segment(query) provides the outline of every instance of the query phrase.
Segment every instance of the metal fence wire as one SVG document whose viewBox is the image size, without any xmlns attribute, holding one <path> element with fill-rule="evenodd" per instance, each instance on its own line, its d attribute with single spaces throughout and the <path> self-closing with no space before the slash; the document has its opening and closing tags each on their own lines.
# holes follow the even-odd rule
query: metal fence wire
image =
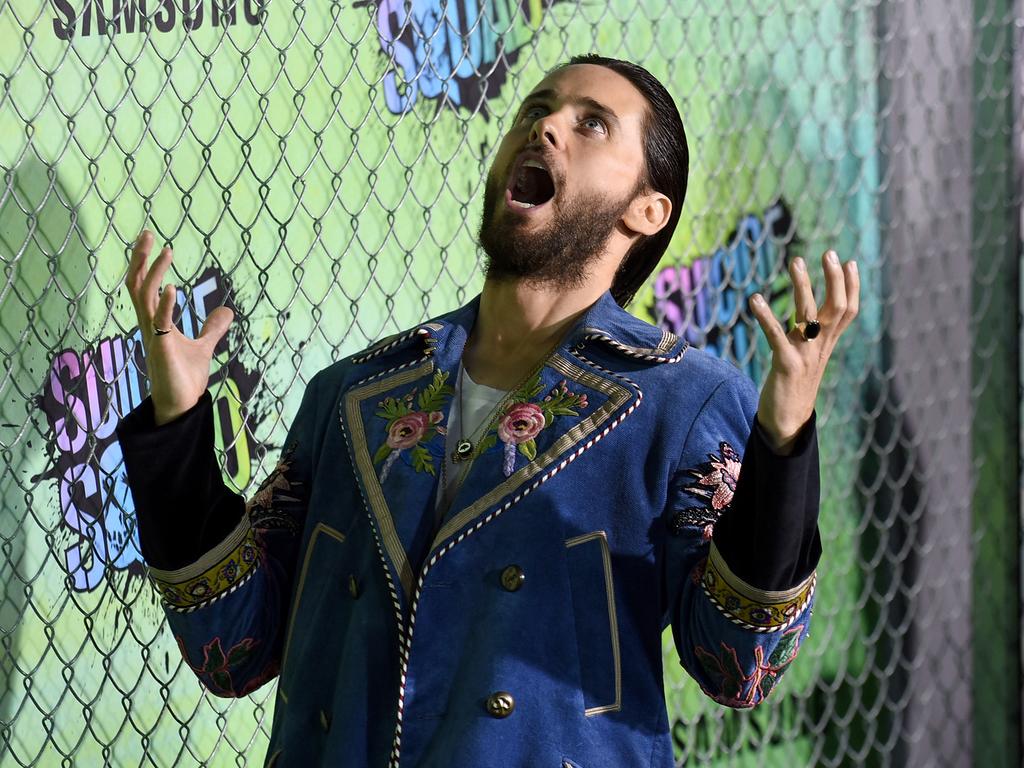
<svg viewBox="0 0 1024 768">
<path fill-rule="evenodd" d="M 727 710 L 702 695 L 678 664 L 669 632 L 664 643 L 667 701 L 680 766 L 1020 766 L 1018 288 L 1020 187 L 1020 46 L 1024 17 L 1018 0 L 356 0 L 352 2 L 261 0 L 0 0 L 0 258 L 0 453 L 0 733 L 0 766 L 262 765 L 277 681 L 239 700 L 221 699 L 202 689 L 165 627 L 158 596 L 146 578 L 115 424 L 148 394 L 141 340 L 123 283 L 130 244 L 144 225 L 173 246 L 178 327 L 194 337 L 210 308 L 227 303 L 237 315 L 211 371 L 218 457 L 229 486 L 248 497 L 269 473 L 308 378 L 330 362 L 470 299 L 483 285 L 476 235 L 486 171 L 521 99 L 550 68 L 577 53 L 594 51 L 639 62 L 663 80 L 677 100 L 691 144 L 690 186 L 673 246 L 629 310 L 729 359 L 760 383 L 770 358 L 745 302 L 754 291 L 766 291 L 780 315 L 788 311 L 786 263 L 803 253 L 821 285 L 818 257 L 828 246 L 859 262 L 863 285 L 862 312 L 837 349 L 819 401 L 823 545 L 814 628 L 798 660 L 766 703 L 750 711 Z"/>
</svg>

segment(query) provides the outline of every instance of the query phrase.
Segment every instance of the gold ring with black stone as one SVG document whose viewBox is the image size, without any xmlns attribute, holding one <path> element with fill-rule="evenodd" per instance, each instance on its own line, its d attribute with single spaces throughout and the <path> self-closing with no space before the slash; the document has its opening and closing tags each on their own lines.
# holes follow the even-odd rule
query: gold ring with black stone
<svg viewBox="0 0 1024 768">
<path fill-rule="evenodd" d="M 815 320 L 806 321 L 797 323 L 794 325 L 801 333 L 804 340 L 812 340 L 819 335 L 821 328 L 819 321 Z"/>
</svg>

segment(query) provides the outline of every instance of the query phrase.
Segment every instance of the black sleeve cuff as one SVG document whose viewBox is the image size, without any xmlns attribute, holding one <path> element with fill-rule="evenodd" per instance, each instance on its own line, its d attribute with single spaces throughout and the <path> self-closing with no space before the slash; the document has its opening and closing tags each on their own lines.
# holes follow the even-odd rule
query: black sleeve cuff
<svg viewBox="0 0 1024 768">
<path fill-rule="evenodd" d="M 142 554 L 147 564 L 160 569 L 175 570 L 196 561 L 202 554 L 217 545 L 237 526 L 244 514 L 245 502 L 242 496 L 233 492 L 224 484 L 214 449 L 213 399 L 207 390 L 195 405 L 172 421 L 156 426 L 151 395 L 120 420 L 115 429 L 122 451 L 125 470 L 134 505 Z"/>
<path fill-rule="evenodd" d="M 784 456 L 776 454 L 765 439 L 756 416 L 748 439 L 731 505 L 714 525 L 713 540 L 721 556 L 735 575 L 753 587 L 767 591 L 783 591 L 798 586 L 814 572 L 821 555 L 821 546 L 818 524 L 820 486 L 816 412 L 811 417 L 798 435 L 790 454 Z"/>
</svg>

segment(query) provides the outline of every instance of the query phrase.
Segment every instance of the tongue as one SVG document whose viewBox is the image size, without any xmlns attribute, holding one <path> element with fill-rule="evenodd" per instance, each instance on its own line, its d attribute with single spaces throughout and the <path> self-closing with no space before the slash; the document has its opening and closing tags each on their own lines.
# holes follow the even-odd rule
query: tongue
<svg viewBox="0 0 1024 768">
<path fill-rule="evenodd" d="M 523 203 L 538 204 L 545 202 L 550 199 L 552 191 L 550 178 L 546 172 L 541 169 L 526 166 L 520 170 L 513 191 L 513 199 Z"/>
<path fill-rule="evenodd" d="M 536 175 L 528 171 L 524 167 L 519 174 L 515 190 L 514 199 L 520 202 L 535 203 L 538 195 L 538 185 Z"/>
</svg>

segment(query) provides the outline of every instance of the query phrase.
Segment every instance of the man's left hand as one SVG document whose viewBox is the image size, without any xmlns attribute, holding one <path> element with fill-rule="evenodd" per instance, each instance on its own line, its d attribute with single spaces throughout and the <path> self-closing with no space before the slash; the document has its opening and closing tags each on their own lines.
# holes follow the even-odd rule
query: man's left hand
<svg viewBox="0 0 1024 768">
<path fill-rule="evenodd" d="M 782 456 L 789 453 L 799 432 L 811 417 L 824 370 L 837 341 L 858 313 L 860 281 L 856 263 L 853 259 L 841 264 L 835 252 L 829 249 L 822 258 L 826 288 L 825 301 L 819 313 L 805 262 L 799 257 L 792 260 L 789 267 L 794 287 L 794 302 L 797 326 L 787 333 L 760 293 L 751 296 L 751 308 L 763 331 L 772 350 L 772 364 L 760 395 L 757 418 L 774 451 Z M 820 332 L 814 339 L 805 339 L 799 324 L 815 319 L 820 323 Z"/>
</svg>

